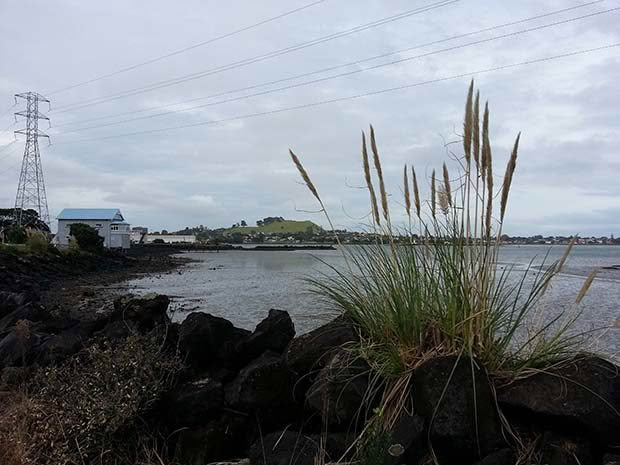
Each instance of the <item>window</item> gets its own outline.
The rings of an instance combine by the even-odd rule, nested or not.
[[[112,225],[111,227],[111,231],[117,231],[119,230],[119,226],[117,225]]]

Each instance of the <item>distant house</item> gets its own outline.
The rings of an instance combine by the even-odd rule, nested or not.
[[[128,249],[130,246],[130,226],[125,220],[119,209],[100,209],[71,208],[62,210],[58,217],[58,231],[56,237],[57,246],[65,247],[69,244],[71,224],[79,223],[89,225],[98,231],[99,235],[104,238],[104,247],[109,248],[119,248]]]
[[[146,243],[152,243],[158,239],[164,242],[169,244],[176,243],[196,243],[196,235],[184,235],[162,234],[149,234],[145,236],[144,241]]]

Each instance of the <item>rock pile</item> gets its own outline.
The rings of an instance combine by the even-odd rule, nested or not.
[[[0,293],[0,368],[6,381],[22,366],[59,363],[95,339],[116,340],[150,331],[159,325],[167,325],[167,345],[184,359],[184,368],[175,387],[162,398],[147,420],[165,427],[170,461],[181,464],[240,463],[251,465],[312,465],[319,454],[326,463],[351,458],[358,448],[354,441],[382,393],[368,399],[369,366],[351,355],[358,338],[354,325],[342,317],[297,338],[291,317],[284,311],[272,310],[253,332],[239,329],[226,319],[202,313],[192,313],[180,324],[172,324],[167,317],[168,297],[158,295],[117,298],[111,311],[83,321],[55,317],[25,294],[5,292]],[[449,356],[428,360],[413,373],[409,394],[410,410],[403,411],[386,438],[374,444],[373,460],[363,465],[423,464],[433,457],[442,465],[528,463],[603,465],[619,464],[620,440],[620,368],[598,358],[579,358],[551,372],[540,373],[502,386],[490,379],[483,367],[466,357]],[[517,444],[530,444],[530,457],[526,459]]]

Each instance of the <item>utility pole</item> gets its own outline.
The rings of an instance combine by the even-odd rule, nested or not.
[[[21,98],[26,100],[26,109],[15,113],[16,121],[18,116],[26,118],[26,127],[15,131],[15,134],[22,134],[26,136],[26,140],[20,176],[15,203],[15,215],[17,224],[24,225],[28,223],[24,217],[24,210],[33,209],[39,214],[39,219],[49,226],[50,221],[38,142],[38,137],[46,137],[49,141],[49,136],[38,130],[38,119],[44,119],[50,121],[48,117],[39,112],[39,102],[51,103],[48,99],[35,92],[27,92],[25,93],[15,94],[15,100]]]

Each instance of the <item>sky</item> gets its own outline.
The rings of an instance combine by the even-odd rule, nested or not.
[[[0,0],[0,208],[14,205],[25,138],[12,133],[25,125],[22,117],[15,124],[12,113],[23,109],[23,100],[14,106],[14,93],[36,91],[51,100],[39,108],[51,121],[40,120],[40,129],[51,137],[38,139],[52,225],[62,208],[119,208],[132,225],[172,231],[188,226],[227,227],[244,219],[249,224],[271,215],[328,225],[315,200],[302,183],[288,155],[289,147],[299,156],[317,188],[336,228],[359,229],[371,221],[361,162],[361,132],[374,125],[394,222],[406,221],[401,192],[403,164],[414,165],[426,200],[431,172],[447,161],[452,173],[457,173],[466,92],[472,77],[491,113],[490,132],[498,186],[517,132],[523,133],[503,231],[510,235],[561,234],[620,236],[620,85],[620,1],[460,0],[445,1],[365,0],[227,0],[146,1]]]

